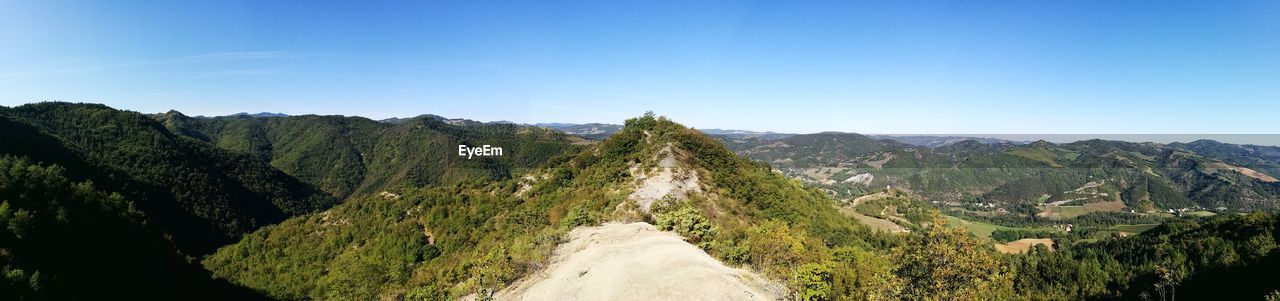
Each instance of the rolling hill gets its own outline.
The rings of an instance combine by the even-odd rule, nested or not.
[[[1163,144],[1094,140],[1057,144],[1041,141],[1029,144],[991,143],[963,141],[931,149],[848,133],[822,133],[794,136],[779,140],[725,138],[726,144],[740,154],[770,164],[784,173],[828,190],[833,195],[848,197],[860,195],[888,186],[904,189],[916,196],[948,207],[988,211],[999,210],[1037,214],[1036,206],[1079,205],[1101,202],[1121,202],[1134,211],[1200,210],[1235,211],[1280,210],[1280,183],[1270,173],[1276,161],[1259,154],[1266,154],[1267,148],[1242,146],[1203,141],[1192,144]]]
[[[341,200],[356,195],[377,193],[391,187],[416,187],[476,180],[494,180],[508,178],[571,149],[578,138],[541,128],[506,124],[481,123],[462,119],[447,119],[433,115],[383,122],[357,117],[304,115],[300,116],[272,117],[236,116],[209,118],[190,118],[177,111],[153,116],[171,131],[210,143],[224,149],[247,154],[266,162],[290,175],[315,186]],[[505,151],[501,157],[458,157],[458,145],[482,146],[487,145],[502,147]]]
[[[76,181],[92,180],[101,190],[121,193],[147,215],[149,220],[171,237],[181,250],[190,255],[203,255],[260,227],[282,221],[291,216],[322,210],[336,203],[335,199],[251,156],[221,149],[194,139],[172,133],[160,123],[141,114],[113,109],[100,105],[60,103],[40,103],[0,109],[0,135],[6,136],[4,141],[24,141],[0,145],[0,154],[24,157],[42,164],[55,164],[66,168],[68,177]]]

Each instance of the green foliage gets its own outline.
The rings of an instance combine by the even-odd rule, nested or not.
[[[939,216],[934,216],[923,234],[912,242],[907,244],[897,255],[901,264],[895,271],[896,275],[901,278],[904,284],[901,297],[910,300],[959,300],[1004,299],[1009,298],[1012,291],[1012,276],[1007,265],[996,257],[987,245],[966,235],[963,230],[946,226],[948,221]]]
[[[1171,220],[1151,230],[1126,238],[1079,244],[1053,252],[1042,251],[1010,258],[1016,272],[1015,287],[1019,294],[1036,294],[1046,299],[1122,298],[1137,299],[1144,295],[1154,298],[1176,296],[1187,299],[1226,298],[1231,299],[1253,298],[1280,287],[1274,281],[1256,280],[1268,277],[1280,263],[1280,254],[1277,250],[1276,229],[1279,219],[1271,214],[1252,214],[1243,216],[1225,215],[1203,219]]]
[[[184,125],[172,130],[195,138],[206,137],[207,141],[222,148],[254,156],[289,174],[315,186],[340,199],[397,188],[459,183],[478,179],[493,180],[509,178],[572,149],[568,136],[548,129],[504,124],[471,123],[455,125],[433,116],[422,116],[392,123],[380,122],[358,117],[304,115],[300,116],[261,118],[242,116],[195,119],[171,113],[155,117],[166,122]],[[457,146],[462,144],[473,146],[490,145],[504,148],[503,156],[467,158],[457,156]]]
[[[293,219],[246,236],[241,242],[225,247],[204,260],[204,265],[218,277],[261,290],[280,299],[328,298],[374,299],[392,296],[423,296],[422,287],[430,286],[433,293],[443,291],[454,297],[475,293],[486,296],[545,263],[562,236],[573,226],[598,224],[625,198],[613,189],[625,183],[625,174],[616,173],[615,168],[624,170],[626,158],[609,156],[609,152],[584,152],[575,156],[550,159],[550,166],[531,171],[528,178],[488,181],[474,179],[460,183],[397,191],[396,198],[370,195],[356,196],[326,212]]]
[[[0,229],[0,300],[59,300],[104,299],[159,300],[182,294],[199,293],[188,297],[192,299],[224,300],[229,299],[250,300],[262,298],[253,292],[210,279],[199,267],[188,262],[165,237],[164,233],[149,225],[148,218],[120,194],[103,192],[92,181],[77,182],[67,178],[67,170],[58,165],[42,165],[21,157],[0,155],[0,224],[5,224]]]
[[[407,301],[443,301],[456,300],[449,295],[448,291],[441,288],[435,285],[425,285],[427,286],[416,287],[405,294],[404,299]]]
[[[795,272],[795,279],[792,281],[795,283],[794,294],[796,300],[811,301],[829,300],[833,299],[832,290],[832,272],[831,268],[824,264],[818,263],[807,263],[797,268]]]
[[[751,262],[761,267],[771,269],[780,269],[797,263],[805,251],[804,245],[796,235],[792,235],[793,230],[781,222],[769,220],[753,227],[749,232],[748,240],[750,248]]]
[[[100,105],[57,103],[38,103],[12,108],[0,108],[0,140],[24,142],[0,144],[0,153],[23,156],[42,162],[57,164],[66,168],[69,176],[77,179],[92,180],[108,190],[115,191],[132,200],[140,210],[147,213],[151,221],[168,233],[186,254],[202,255],[257,228],[281,221],[290,216],[316,211],[335,204],[335,199],[253,157],[220,149],[198,140],[173,134],[160,123],[141,114],[116,110]]]
[[[716,229],[698,210],[686,204],[681,204],[669,209],[663,209],[655,208],[653,212],[656,222],[657,229],[664,230],[674,231],[694,243],[702,242],[715,236]]]

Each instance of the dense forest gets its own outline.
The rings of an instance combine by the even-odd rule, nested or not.
[[[158,122],[141,114],[116,110],[100,105],[57,103],[40,103],[0,109],[0,135],[7,141],[21,141],[0,145],[0,154],[24,156],[38,162],[63,166],[71,178],[78,180],[92,180],[106,191],[118,192],[134,202],[141,211],[147,213],[151,222],[173,237],[181,250],[190,255],[202,255],[262,226],[277,223],[291,216],[322,210],[336,203],[335,199],[307,184],[247,155],[222,149],[169,131]]]
[[[22,157],[0,155],[0,269],[0,299],[9,300],[154,299],[171,299],[179,296],[183,299],[210,300],[244,300],[267,299],[255,292],[210,278],[207,272],[178,253],[172,241],[167,240],[161,231],[149,223],[147,217],[134,203],[120,194],[101,191],[90,181],[77,182],[68,178],[66,168],[55,165],[40,165]]]
[[[504,124],[487,124],[457,120],[462,126],[451,124],[449,120],[433,115],[383,122],[357,117],[307,115],[303,116],[269,117],[232,116],[209,118],[192,118],[175,111],[153,116],[173,132],[211,143],[221,148],[253,156],[340,199],[354,195],[375,193],[387,188],[416,187],[459,182],[475,178],[497,180],[520,174],[551,157],[567,151],[573,142],[581,139],[543,128]],[[503,156],[467,159],[457,157],[457,146],[462,144],[475,146],[488,145],[501,146],[506,151]]]

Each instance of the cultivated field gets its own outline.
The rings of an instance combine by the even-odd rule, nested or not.
[[[997,251],[1008,254],[1018,254],[1025,253],[1038,244],[1044,244],[1050,251],[1054,251],[1054,243],[1052,239],[1042,238],[1027,238],[1010,242],[1006,244],[995,243],[995,247]]]

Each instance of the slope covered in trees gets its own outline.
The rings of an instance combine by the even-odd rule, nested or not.
[[[1197,300],[1215,299],[1234,300],[1257,299],[1280,288],[1272,274],[1280,265],[1279,235],[1280,218],[1273,214],[1256,213],[1247,215],[1232,215],[1201,219],[1170,220],[1156,228],[1133,237],[1078,244],[1050,252],[1041,247],[1027,256],[1010,256],[1015,272],[1015,288],[1020,294],[1048,300],[1108,299]]]
[[[100,191],[93,182],[70,180],[62,166],[37,164],[25,158],[0,154],[0,300],[73,300],[96,299],[169,300],[174,298],[204,300],[252,300],[265,298],[250,290],[213,279],[197,265],[187,261],[164,236],[163,232],[148,223],[148,218],[134,203],[117,193]]]
[[[548,129],[508,124],[487,124],[476,122],[458,122],[431,115],[385,122],[379,122],[360,117],[326,116],[313,115],[280,117],[233,116],[210,118],[190,118],[176,111],[154,116],[173,132],[206,141],[224,149],[247,154],[267,162],[285,172],[311,184],[340,199],[355,195],[376,193],[387,188],[411,187],[456,183],[471,179],[504,179],[520,173],[570,149],[574,138]],[[471,146],[490,145],[503,148],[503,155],[495,157],[459,157],[457,147],[464,144]]]
[[[39,103],[10,108],[0,108],[0,136],[11,143],[0,144],[0,154],[23,156],[44,164],[57,164],[67,169],[66,175],[77,181],[92,180],[106,191],[118,192],[135,203],[159,229],[170,235],[181,250],[191,255],[204,254],[257,228],[281,221],[288,217],[327,208],[335,203],[335,199],[255,158],[215,147],[206,143],[169,132],[158,122],[141,114],[116,110],[101,105],[58,103]]]

